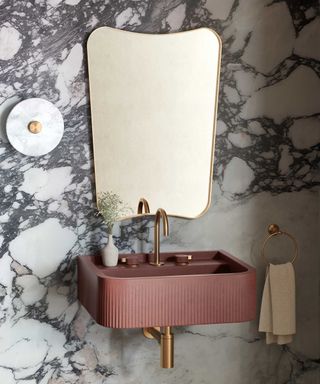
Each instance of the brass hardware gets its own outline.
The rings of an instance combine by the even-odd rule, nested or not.
[[[162,217],[163,227],[163,235],[168,237],[169,233],[169,225],[168,218],[167,214],[165,210],[161,208],[159,208],[156,213],[155,217],[154,234],[154,261],[149,263],[156,266],[160,266],[164,264],[163,262],[160,262],[160,220]]]
[[[148,328],[143,328],[143,333],[146,338],[151,339],[156,339],[159,343],[160,341],[160,337],[161,331],[160,327],[150,327]]]
[[[190,260],[189,256],[191,255],[183,254],[178,254],[176,255],[175,256],[175,261],[176,265],[184,266],[189,264]]]
[[[148,213],[146,214],[150,213],[150,208],[147,200],[143,198],[140,198],[138,205],[137,212],[139,214]]]
[[[268,241],[275,236],[280,235],[284,235],[290,238],[292,241],[294,245],[294,255],[290,263],[294,263],[298,255],[298,245],[296,240],[292,235],[287,232],[283,231],[282,232],[277,224],[270,224],[268,227],[268,233],[270,234],[264,241],[262,247],[261,254],[267,263],[269,263],[269,261],[266,255],[265,254],[265,248]]]
[[[140,261],[139,262],[139,257],[136,255],[133,255],[129,256],[126,260],[126,266],[130,268],[135,268],[139,267]]]
[[[188,259],[189,261],[192,260],[192,255],[188,255]]]
[[[279,232],[280,230],[278,225],[276,224],[270,224],[268,227],[268,232],[269,234],[273,234]]]
[[[174,364],[174,336],[171,332],[171,328],[167,326],[165,327],[164,328],[164,333],[161,334],[161,367],[164,368],[173,368]]]
[[[161,332],[160,327],[155,327],[143,328],[143,333],[146,338],[152,339],[156,339],[160,345],[160,366],[163,368],[173,368],[174,364],[174,336],[171,330],[170,326],[163,327],[164,332]]]
[[[133,254],[127,257],[121,257],[120,260],[121,264],[125,264],[127,268],[135,268],[139,266],[140,262],[139,257],[137,255]]]
[[[28,130],[32,133],[35,134],[39,134],[37,133],[41,132],[42,128],[42,124],[38,121],[33,121],[29,122],[28,126]]]

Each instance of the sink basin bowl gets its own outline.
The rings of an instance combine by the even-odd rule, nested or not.
[[[82,304],[99,324],[112,328],[138,328],[158,326],[174,326],[238,322],[253,320],[256,314],[256,276],[255,269],[223,251],[203,251],[199,252],[187,252],[161,253],[161,260],[166,263],[160,267],[149,265],[148,260],[149,254],[131,254],[118,256],[126,263],[122,263],[115,267],[103,267],[100,255],[88,256],[82,256],[78,258],[78,298]],[[193,257],[185,266],[177,262],[177,256],[186,255]]]

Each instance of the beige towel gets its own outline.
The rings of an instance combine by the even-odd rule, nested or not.
[[[281,345],[292,342],[293,336],[296,332],[295,295],[295,276],[292,263],[288,262],[289,263],[277,265],[270,264],[268,268],[264,288],[261,307],[259,329],[260,332],[266,332],[266,344],[276,343]]]

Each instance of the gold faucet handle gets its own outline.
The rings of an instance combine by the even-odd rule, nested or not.
[[[176,254],[175,257],[175,261],[176,265],[188,265],[191,259],[192,259],[192,255],[184,254]]]

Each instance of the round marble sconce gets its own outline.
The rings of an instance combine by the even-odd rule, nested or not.
[[[19,103],[13,108],[8,116],[6,125],[8,140],[15,149],[25,155],[32,156],[40,156],[49,153],[58,145],[62,138],[64,130],[64,125],[63,118],[59,110],[49,101],[39,98],[30,98]]]

